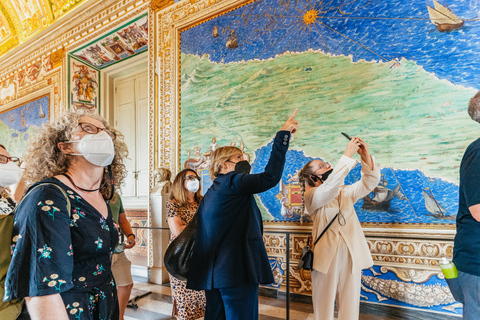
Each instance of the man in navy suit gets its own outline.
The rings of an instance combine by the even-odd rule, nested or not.
[[[275,282],[263,241],[263,226],[260,212],[254,198],[254,194],[263,192],[275,186],[281,180],[291,133],[298,129],[298,122],[294,120],[298,108],[287,120],[274,139],[270,159],[263,173],[250,174],[250,164],[243,159],[243,152],[235,147],[220,147],[212,154],[210,172],[213,184],[207,192],[197,211],[198,217],[196,240],[191,260],[187,283],[187,289],[205,290],[207,300],[205,320],[218,320],[223,319],[234,320],[258,320],[258,285]]]

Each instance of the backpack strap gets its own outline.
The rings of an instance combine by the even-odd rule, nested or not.
[[[67,208],[69,215],[70,218],[71,216],[71,203],[69,198],[67,194],[63,188],[56,184],[54,183],[47,182],[43,183],[39,183],[36,185],[30,190],[28,192],[22,199],[16,208],[18,208],[22,201],[34,190],[38,187],[41,186],[48,185],[52,185],[56,187],[61,191],[65,198],[67,202]]]

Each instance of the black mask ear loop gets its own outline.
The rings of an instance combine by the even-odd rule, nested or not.
[[[111,188],[110,197],[106,200],[111,201],[114,195],[114,189],[115,191],[113,175],[112,169],[110,164],[108,167],[108,171],[111,184]]]

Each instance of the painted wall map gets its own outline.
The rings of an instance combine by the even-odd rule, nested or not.
[[[35,134],[40,129],[42,125],[49,122],[49,103],[50,97],[48,94],[4,111],[0,111],[0,144],[4,145],[12,156],[22,157],[26,151],[26,142],[30,136]]]
[[[75,110],[83,109],[88,110],[99,110],[99,92],[100,86],[99,82],[100,72],[80,61],[69,57],[69,89],[70,106]]]
[[[362,1],[301,1],[266,0],[253,2],[181,32],[181,162],[200,169],[208,167],[209,155],[213,137],[217,146],[240,145],[253,160],[254,173],[262,171],[268,159],[273,135],[297,106],[300,129],[292,141],[281,183],[273,189],[259,195],[265,220],[280,221],[299,221],[301,217],[297,171],[310,159],[319,158],[335,164],[345,149],[347,141],[340,132],[364,138],[381,167],[382,179],[375,191],[355,205],[361,223],[377,223],[454,224],[458,200],[458,170],[463,153],[470,142],[477,138],[478,125],[470,119],[466,111],[469,99],[480,89],[480,76],[477,55],[479,47],[480,24],[477,18],[480,5],[470,1],[458,1],[447,6],[434,1],[392,1],[384,2]],[[347,184],[360,179],[360,168],[358,164],[345,180]]]
[[[104,68],[112,64],[133,56],[148,49],[148,16],[145,14],[128,23],[108,34],[100,40],[97,40],[74,52],[73,55],[98,68]]]

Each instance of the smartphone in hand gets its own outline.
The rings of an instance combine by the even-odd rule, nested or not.
[[[340,133],[348,139],[351,140],[353,139],[347,134],[343,132]]]

